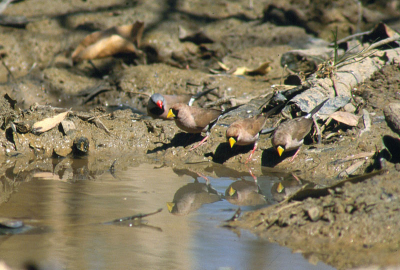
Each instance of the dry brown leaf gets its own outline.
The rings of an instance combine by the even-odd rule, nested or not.
[[[219,68],[218,70],[209,68],[209,71],[212,73],[217,74],[226,73],[230,74],[235,71],[235,68],[231,69],[226,65],[223,63],[219,61],[217,61],[218,66],[219,64]]]
[[[73,61],[78,61],[102,58],[114,55],[118,53],[133,53],[137,50],[134,44],[118,35],[113,35],[109,37],[102,39],[95,43],[89,46],[75,57]]]
[[[265,62],[255,69],[250,69],[246,67],[238,67],[234,73],[232,74],[235,75],[264,75],[268,73],[271,70],[270,63],[268,60],[267,62]]]
[[[74,62],[99,58],[102,58],[114,55],[118,53],[134,53],[138,51],[138,46],[139,48],[144,28],[144,23],[140,21],[137,21],[133,24],[110,28],[103,31],[98,31],[86,36],[84,40],[80,43],[72,54],[72,58]]]
[[[359,117],[351,113],[347,112],[340,111],[336,111],[336,112],[329,116],[333,119],[349,126],[357,126],[359,118]]]
[[[68,111],[59,114],[53,117],[49,118],[45,118],[45,119],[35,123],[32,127],[32,133],[42,133],[47,131],[50,130],[55,127],[62,121],[63,121],[70,111]]]
[[[245,75],[246,73],[249,69],[246,67],[238,67],[233,73],[233,75]]]
[[[229,71],[230,69],[228,66],[223,63],[219,61],[217,61],[218,64],[220,68],[226,71]]]

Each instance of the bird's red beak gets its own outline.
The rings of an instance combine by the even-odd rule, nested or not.
[[[163,109],[163,102],[160,100],[158,100],[156,104],[157,104],[157,106],[161,109]]]

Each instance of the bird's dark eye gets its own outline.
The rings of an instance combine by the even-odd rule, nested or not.
[[[172,110],[172,111],[176,118],[178,116],[179,110],[173,109]]]

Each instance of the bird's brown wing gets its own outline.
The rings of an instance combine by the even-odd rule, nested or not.
[[[302,117],[298,118],[284,122],[278,126],[274,133],[272,140],[272,143],[275,147],[279,145],[284,146],[290,148],[296,146],[299,142],[303,140],[306,135],[310,132],[313,121],[312,119],[309,119]]]
[[[250,135],[253,137],[255,136],[261,131],[265,124],[267,118],[265,115],[261,114],[250,118],[244,119],[235,122],[230,126],[234,126]]]
[[[293,121],[288,121],[287,130],[291,135],[293,140],[301,141],[306,136],[307,136],[311,129],[314,120],[302,117],[292,120]]]
[[[263,114],[261,114],[254,117],[245,120],[247,132],[253,136],[255,136],[261,131],[264,126],[266,122],[267,117]]]
[[[217,119],[221,112],[220,110],[210,109],[206,109],[195,107],[190,107],[193,118],[195,120],[196,126],[200,128],[204,128],[208,125],[214,120]]]

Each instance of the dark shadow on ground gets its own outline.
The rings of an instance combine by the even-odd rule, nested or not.
[[[386,157],[386,159],[393,163],[400,163],[400,141],[399,139],[388,135],[384,135],[382,140],[386,148],[390,154],[390,156]]]
[[[220,144],[217,148],[213,156],[213,162],[219,163],[221,164],[223,163],[232,157],[235,156],[239,154],[243,154],[247,153],[250,154],[251,150],[252,150],[254,145],[242,146],[234,146],[234,148],[230,147],[229,143],[225,142],[226,143],[220,143]]]
[[[147,151],[147,154],[155,153],[159,151],[166,150],[169,148],[173,147],[177,147],[181,146],[185,147],[191,144],[201,141],[204,138],[199,134],[191,134],[183,132],[182,132],[175,134],[175,136],[174,137],[169,144],[163,144],[163,145]]]
[[[261,165],[267,167],[274,167],[285,159],[289,157],[291,158],[296,152],[296,150],[291,151],[287,152],[284,152],[282,156],[280,157],[275,149],[271,147],[263,151],[261,159]]]

